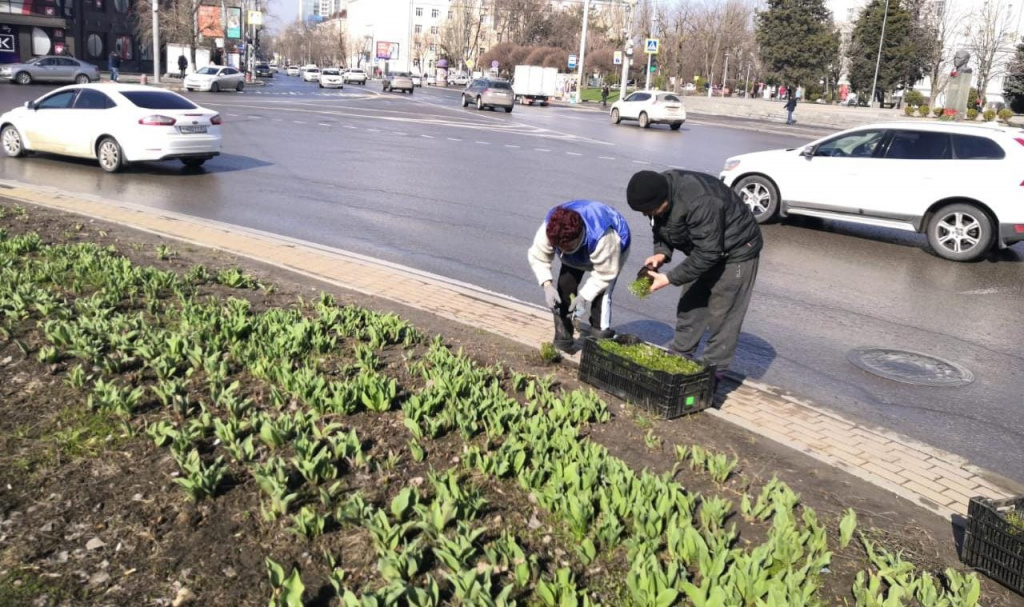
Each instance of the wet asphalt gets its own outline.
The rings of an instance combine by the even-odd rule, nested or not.
[[[458,91],[421,88],[412,95],[382,93],[378,82],[331,91],[281,75],[269,85],[239,93],[189,94],[197,102],[224,115],[224,153],[199,172],[186,172],[176,163],[137,164],[121,175],[106,175],[92,163],[46,156],[0,161],[0,177],[186,213],[359,252],[457,279],[538,304],[543,301],[526,263],[525,250],[548,208],[570,199],[591,198],[617,206],[630,221],[635,240],[626,273],[632,275],[652,248],[645,220],[625,205],[625,186],[634,170],[680,167],[717,173],[728,155],[802,145],[822,134],[817,130],[694,115],[679,133],[660,125],[645,131],[633,124],[611,125],[603,113],[578,108],[517,106],[511,114],[460,108]],[[757,285],[733,370],[839,412],[953,452],[1018,481],[1024,481],[1024,285],[1024,244],[972,264],[954,264],[931,255],[923,236],[812,219],[797,219],[763,227],[766,241]],[[976,380],[963,388],[937,388],[906,385],[870,375],[846,361],[849,350],[866,346],[905,349],[939,356],[969,368]],[[677,290],[667,290],[639,302],[620,287],[615,296],[616,328],[663,344],[671,339]],[[49,91],[53,86],[0,86],[0,108],[5,110]]]

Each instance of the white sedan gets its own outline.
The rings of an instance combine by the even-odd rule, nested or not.
[[[320,72],[319,68],[315,67],[304,67],[302,73],[302,80],[306,82],[319,82]]]
[[[1019,130],[1003,126],[914,122],[895,122],[858,127],[826,137],[803,147],[746,154],[727,159],[720,178],[735,190],[751,209],[759,223],[781,216],[799,215],[926,234],[931,248],[941,257],[957,261],[972,261],[985,255],[994,247],[1003,248],[1024,240],[1024,216],[1020,170],[1024,160],[1024,143]]]
[[[342,89],[344,84],[342,75],[340,69],[336,68],[324,68],[319,75],[319,88],[337,88]]]
[[[610,116],[613,123],[618,124],[623,120],[636,120],[641,128],[648,128],[651,124],[662,123],[668,124],[672,130],[679,130],[686,119],[686,113],[680,97],[673,93],[651,90],[634,92],[625,98],[614,103],[610,111]]]
[[[292,65],[287,67],[285,72],[287,76],[300,76],[300,70],[299,66]]]
[[[222,118],[217,112],[197,106],[188,99],[173,92],[139,85],[106,83],[63,87],[0,116],[0,146],[7,157],[16,158],[31,152],[45,152],[69,156],[96,159],[103,170],[114,173],[133,162],[178,159],[188,167],[196,168],[220,153]]]
[[[358,69],[348,69],[343,75],[344,84],[355,83],[365,85],[367,81],[367,76],[364,70],[356,68]]]
[[[186,76],[182,86],[188,91],[207,91],[214,92],[235,90],[241,92],[245,85],[243,73],[234,67],[210,65]]]

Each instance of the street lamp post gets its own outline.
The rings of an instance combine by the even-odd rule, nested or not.
[[[876,67],[873,82],[870,102],[872,107],[874,106],[878,78],[881,58],[887,21],[887,17],[889,6],[889,0],[886,0],[885,7],[885,11],[883,17],[883,22],[880,36],[878,52],[876,62]]]
[[[750,78],[751,62],[749,59],[747,65],[747,70],[745,82],[745,97],[750,98],[749,82]]]
[[[730,54],[727,51],[725,54],[725,60],[722,85],[723,91],[723,96],[724,98],[726,88],[728,72],[728,67]]]
[[[151,0],[152,4],[152,26],[153,48],[154,70],[154,83],[159,83],[160,69],[159,36],[159,23],[158,0]]]
[[[576,103],[580,102],[586,82],[585,81],[585,72],[584,65],[589,15],[590,0],[584,0],[583,24],[580,47],[578,67],[578,78],[579,82],[577,88],[575,99]]]
[[[628,15],[625,37],[626,42],[624,52],[622,72],[620,84],[620,94],[619,99],[625,99],[626,93],[629,67],[632,61],[633,52],[632,29],[633,20],[635,13],[635,8],[638,0],[626,0]]]

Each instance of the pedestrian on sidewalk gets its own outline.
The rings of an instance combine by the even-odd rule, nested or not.
[[[700,172],[674,169],[660,173],[648,170],[635,173],[627,186],[627,201],[631,208],[650,218],[653,231],[654,253],[644,261],[653,282],[650,289],[652,293],[670,285],[681,286],[673,350],[693,356],[706,330],[711,333],[703,352],[703,361],[723,372],[732,362],[756,278],[760,253],[763,243],[759,227],[751,211],[735,192],[714,176]],[[667,272],[658,270],[671,261],[674,249],[686,254],[686,259]]]
[[[110,53],[108,59],[108,66],[111,76],[111,81],[118,82],[119,78],[119,70],[121,63],[121,58],[116,50]]]
[[[787,113],[787,124],[790,125],[797,123],[793,116],[798,102],[796,95],[791,95],[785,106]]]
[[[588,200],[574,200],[551,209],[535,235],[533,243],[528,252],[528,260],[538,282],[543,288],[546,306],[553,312],[555,327],[553,345],[559,350],[572,353],[574,344],[574,319],[581,319],[590,305],[590,335],[601,338],[612,337],[611,322],[612,293],[618,276],[628,257],[631,235],[626,219],[612,207],[599,202]],[[556,255],[561,261],[557,284],[553,284],[552,263]],[[584,274],[589,272],[587,280],[583,282]]]
[[[607,83],[604,83],[601,90],[601,94],[602,106],[607,106],[607,100],[610,93],[610,89]]]
[[[188,66],[188,59],[182,53],[177,60],[181,80],[185,78],[185,74]]]

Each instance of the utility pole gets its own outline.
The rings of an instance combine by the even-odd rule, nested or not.
[[[578,70],[578,78],[579,82],[577,88],[575,102],[580,102],[586,82],[584,65],[589,15],[590,0],[584,0],[584,7],[582,33],[580,46]]]
[[[633,52],[632,29],[633,21],[637,0],[627,0],[627,10],[628,14],[627,25],[625,36],[626,43],[625,44],[620,85],[620,93],[619,100],[624,99],[626,95],[629,67],[632,61]]]
[[[645,90],[650,90],[650,81],[652,57],[652,53],[647,53],[647,61],[645,81]],[[649,33],[648,38],[652,38],[654,35],[653,27],[654,23],[654,12],[652,8],[650,15],[648,26],[648,31]]]
[[[750,77],[751,61],[752,60],[748,59],[747,68],[747,72],[745,82],[745,97],[748,98],[750,97],[749,83]]]
[[[725,54],[725,59],[723,77],[722,85],[723,93],[723,97],[724,97],[727,84],[728,68],[730,54],[727,51]]]
[[[151,0],[152,4],[152,28],[153,48],[154,72],[153,83],[159,83],[160,73],[159,18],[159,0]]]
[[[874,108],[877,83],[883,46],[889,6],[889,0],[886,0],[885,7],[885,12],[883,16],[883,21],[879,44],[878,53],[876,61],[876,66],[872,88],[870,105]]]

